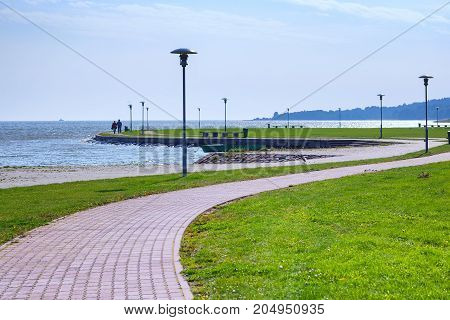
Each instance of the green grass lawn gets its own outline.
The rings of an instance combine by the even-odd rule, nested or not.
[[[397,160],[425,156],[421,151],[399,157],[359,161],[313,165],[279,167],[192,173],[186,178],[181,178],[179,174],[174,174],[114,179],[76,182],[38,186],[0,189],[0,244],[5,242],[34,228],[45,224],[55,219],[86,209],[117,201],[146,195],[215,184],[243,180],[247,180],[294,173],[354,165]],[[450,152],[450,144],[430,149],[430,155],[446,152]]]
[[[249,138],[271,137],[276,138],[288,137],[297,138],[364,138],[377,139],[379,136],[379,128],[307,128],[299,129],[273,128],[269,129],[265,128],[249,128]],[[383,131],[383,137],[388,139],[401,138],[423,138],[425,134],[425,128],[385,128]],[[182,137],[182,129],[167,129],[165,130],[156,130],[152,132],[152,136],[163,136]],[[429,132],[430,138],[447,138],[447,132],[450,131],[450,128],[438,128],[429,128]],[[223,129],[187,129],[187,137],[200,137],[202,132],[223,132]],[[125,135],[135,136],[140,134],[140,131],[125,132]],[[229,128],[227,132],[242,132],[242,128]]]
[[[405,168],[378,173],[373,173],[308,184],[262,194],[232,203],[200,217],[187,229],[182,244],[182,263],[195,297],[199,299],[448,299],[450,286],[449,277],[450,263],[448,245],[450,234],[450,162],[419,167]]]

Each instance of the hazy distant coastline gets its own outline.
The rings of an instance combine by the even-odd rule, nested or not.
[[[386,120],[424,120],[424,110],[425,106],[424,102],[416,102],[409,104],[405,104],[394,107],[385,107],[383,110],[383,118]],[[301,111],[297,112],[292,110],[289,116],[290,120],[312,120],[335,121],[339,119],[339,110],[329,111],[320,110],[308,111]],[[370,106],[372,107],[361,108],[357,108],[349,110],[341,110],[341,120],[376,120],[380,119],[380,111],[379,106]],[[436,120],[437,116],[437,112],[436,108],[439,108],[439,118],[444,119],[450,119],[450,98],[442,98],[444,99],[429,100],[429,110],[428,114],[431,121]],[[288,116],[287,112],[281,113],[275,112],[272,118],[257,118],[253,120],[287,120]]]

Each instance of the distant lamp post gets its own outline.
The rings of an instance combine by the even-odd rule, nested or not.
[[[185,48],[181,48],[172,51],[171,54],[178,54],[180,58],[180,65],[182,66],[183,88],[183,138],[182,147],[183,151],[182,160],[182,171],[183,177],[187,176],[187,152],[186,129],[186,94],[185,90],[186,86],[185,75],[185,69],[188,64],[187,62],[189,54],[197,54],[197,52]]]
[[[287,114],[288,128],[290,128],[290,108],[287,108]]]
[[[227,106],[228,98],[222,98],[223,102],[224,100],[225,112],[225,132],[227,132]]]
[[[425,115],[426,119],[425,128],[425,152],[428,153],[429,147],[429,141],[428,122],[428,89],[429,79],[433,79],[433,77],[432,76],[422,75],[424,76],[420,76],[419,78],[424,80],[425,92]]]
[[[338,109],[339,115],[339,128],[343,127],[342,126],[341,121],[341,108]]]
[[[133,129],[132,113],[132,104],[129,104],[130,116],[130,131],[134,130]]]
[[[383,97],[386,96],[382,94],[378,94],[378,96],[380,99],[380,139],[384,138],[383,137]]]
[[[148,115],[149,107],[146,107],[146,110],[147,114],[146,112],[147,119],[146,123],[147,121],[147,132],[149,129],[149,119]]]
[[[140,102],[142,106],[142,119],[141,134],[144,135],[144,116],[145,102],[143,101]]]
[[[437,121],[437,125],[439,128],[439,107],[436,107],[436,111]]]
[[[200,114],[201,112],[201,108],[198,107],[197,110],[198,108],[198,128],[201,129],[201,118]]]

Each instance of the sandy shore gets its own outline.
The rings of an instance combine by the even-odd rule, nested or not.
[[[164,174],[180,172],[181,168],[177,165],[156,165],[148,166],[128,165],[126,166],[95,166],[73,167],[7,167],[0,168],[0,188],[4,188],[59,183],[74,181],[79,181],[103,179]],[[398,144],[384,146],[319,149],[311,149],[284,151],[290,153],[297,153],[319,155],[331,155],[335,157],[308,160],[306,164],[326,163],[370,159],[397,156],[421,150],[425,147],[422,140],[397,140]],[[301,161],[294,162],[272,163],[257,164],[259,163],[235,164],[200,164],[190,165],[189,169],[191,172],[202,171],[211,171],[250,168],[254,168],[258,167],[263,168],[277,166],[285,166],[305,163]],[[444,139],[440,141],[430,141],[430,147],[434,147],[447,143]]]

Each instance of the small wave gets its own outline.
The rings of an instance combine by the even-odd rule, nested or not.
[[[96,141],[91,137],[87,138],[81,139],[81,142],[88,143],[95,143]]]

